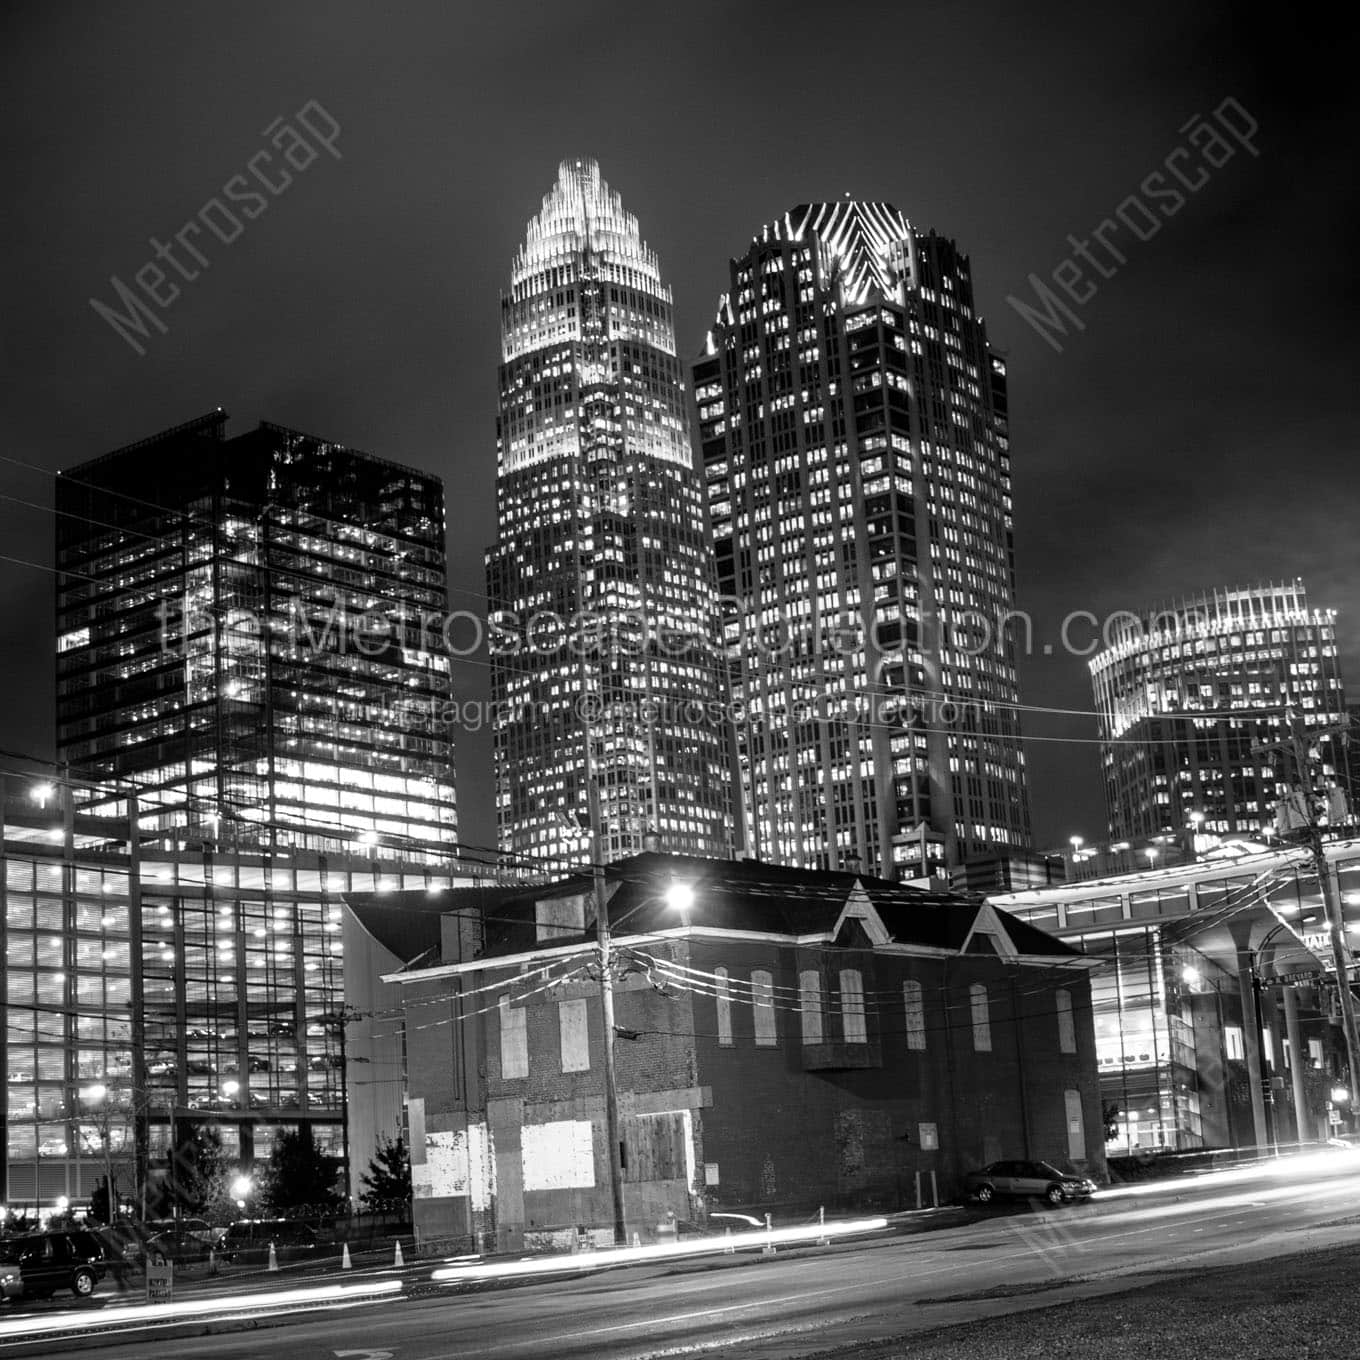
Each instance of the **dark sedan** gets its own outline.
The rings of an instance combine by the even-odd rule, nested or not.
[[[1048,1163],[1040,1161],[998,1161],[965,1176],[965,1191],[984,1205],[996,1198],[1042,1199],[1053,1205],[1089,1198],[1098,1186],[1089,1178],[1061,1171]]]

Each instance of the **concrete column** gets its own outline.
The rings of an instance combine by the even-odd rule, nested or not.
[[[1238,949],[1238,979],[1243,1018],[1243,1040],[1249,1076],[1255,1143],[1259,1149],[1267,1149],[1269,1142],[1262,1082],[1264,1074],[1263,1056],[1260,1049],[1258,1024],[1253,985],[1253,959],[1249,950]]]
[[[1303,1076],[1306,1058],[1301,1039],[1296,988],[1290,984],[1282,987],[1287,1037],[1291,1061],[1291,1081],[1295,1115],[1296,1137],[1299,1142],[1310,1141],[1312,1132],[1308,1123],[1309,1117]]]

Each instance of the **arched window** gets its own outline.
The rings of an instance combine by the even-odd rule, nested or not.
[[[867,1030],[862,979],[859,970],[843,969],[839,975],[844,1042],[862,1044],[867,1042]]]
[[[921,982],[913,980],[906,980],[903,985],[906,1045],[910,1051],[926,1051],[926,1034],[923,995]]]
[[[773,999],[773,979],[770,972],[763,970],[754,970],[751,975],[752,999],[756,1046],[776,1046],[777,1037]]]
[[[978,1052],[992,1052],[988,991],[985,984],[972,984],[969,990],[974,1050]]]
[[[1071,991],[1065,988],[1061,988],[1056,991],[1055,997],[1060,1051],[1065,1054],[1075,1054],[1077,1050]]]
[[[802,1028],[802,1040],[804,1044],[821,1044],[824,1038],[821,981],[818,970],[805,970],[800,973],[800,1009]]]
[[[732,1046],[733,1042],[729,978],[728,969],[720,966],[714,969],[715,982],[717,1025],[717,1037],[720,1046]]]

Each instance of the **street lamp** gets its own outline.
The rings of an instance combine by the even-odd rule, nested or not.
[[[236,1201],[238,1208],[244,1211],[246,1207],[246,1202],[253,1190],[253,1180],[248,1176],[243,1174],[237,1176],[233,1181],[230,1188],[231,1194]]]
[[[108,1106],[108,1089],[103,1083],[94,1083],[80,1093],[86,1103],[96,1105],[101,1109],[102,1117],[99,1125],[105,1170],[106,1202],[107,1222],[111,1225],[118,1219],[112,1174],[110,1112]]]

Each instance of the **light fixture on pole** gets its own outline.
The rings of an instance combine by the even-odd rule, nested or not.
[[[107,1223],[112,1224],[118,1219],[112,1172],[110,1112],[108,1106],[109,1090],[103,1083],[94,1083],[80,1093],[83,1100],[98,1107],[101,1111],[100,1132],[105,1172],[106,1207]]]

